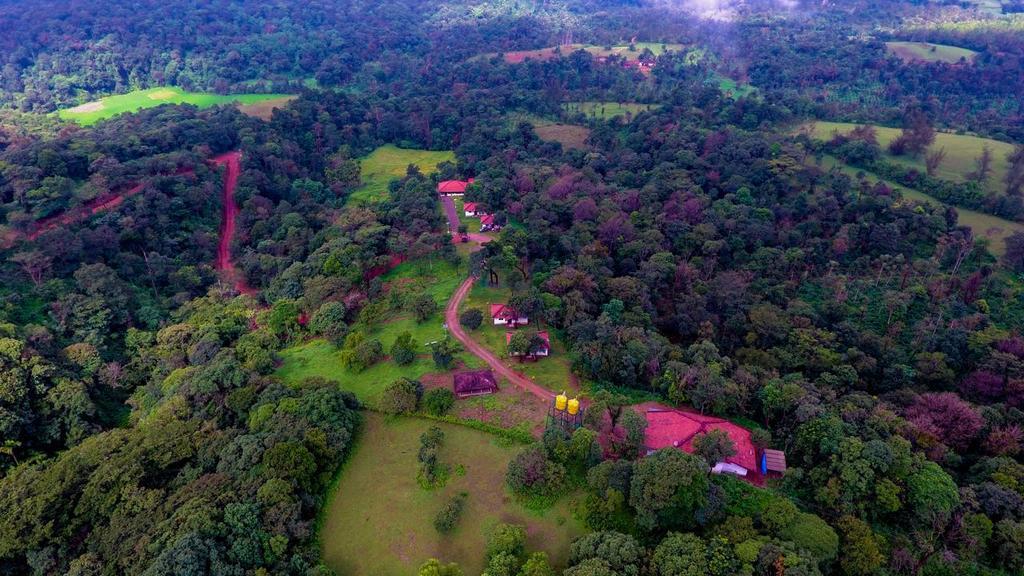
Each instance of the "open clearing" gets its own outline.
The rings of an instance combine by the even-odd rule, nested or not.
[[[992,173],[987,182],[985,188],[990,193],[1001,194],[1005,192],[1003,180],[1007,170],[1007,155],[1013,151],[1013,145],[1004,142],[972,136],[943,133],[936,133],[935,141],[928,150],[932,151],[944,148],[947,155],[935,173],[937,177],[956,182],[963,182],[967,174],[975,169],[975,159],[981,154],[984,147],[988,145],[992,154]],[[901,129],[875,126],[879,144],[882,148],[886,159],[925,172],[924,157],[912,158],[908,156],[893,156],[887,153],[887,145],[901,134]],[[850,123],[818,121],[811,124],[814,138],[825,140],[832,138],[835,133],[845,134],[859,125]]]
[[[362,435],[344,466],[324,513],[320,534],[324,562],[338,573],[356,576],[414,574],[420,564],[431,557],[457,562],[468,575],[482,573],[488,533],[497,523],[506,522],[526,525],[528,550],[545,550],[556,567],[564,568],[570,541],[584,530],[571,514],[569,498],[564,498],[553,507],[541,513],[528,510],[515,503],[503,485],[506,466],[520,447],[507,445],[492,435],[457,425],[439,424],[446,435],[439,459],[452,467],[452,474],[445,487],[429,491],[420,487],[416,482],[419,436],[435,423],[413,418],[387,418],[369,412]],[[466,508],[457,529],[443,537],[433,529],[432,522],[437,512],[452,496],[463,491],[468,493]]]
[[[742,84],[730,78],[716,73],[711,79],[711,83],[718,86],[719,89],[727,95],[736,99],[749,96],[756,92],[756,88],[749,84]]]
[[[968,63],[972,63],[978,53],[971,50],[954,46],[921,42],[894,41],[886,43],[887,51],[906,62],[927,62],[958,63],[962,61]]]
[[[61,119],[75,122],[84,126],[88,126],[123,113],[132,112],[165,104],[189,104],[201,107],[209,107],[217,105],[235,103],[247,105],[268,100],[279,100],[288,96],[283,94],[245,94],[223,95],[204,93],[191,93],[176,87],[158,87],[103,98],[97,101],[58,111],[58,115]]]
[[[958,214],[958,223],[970,227],[976,237],[989,239],[989,251],[999,258],[1006,252],[1005,239],[1012,234],[1019,231],[1024,231],[1024,224],[1003,219],[996,216],[954,206]],[[836,158],[831,156],[825,156],[822,161],[820,167],[826,170],[836,168],[848,175],[856,181],[861,177],[871,183],[882,182],[892,189],[900,192],[904,198],[917,201],[943,206],[948,205],[921,192],[881,178],[875,174],[846,165]]]
[[[657,57],[668,51],[682,51],[686,46],[682,44],[650,42],[638,42],[631,45],[625,44],[610,46],[601,46],[586,44],[572,44],[538,49],[508,52],[504,54],[505,61],[509,63],[521,63],[527,59],[538,60],[548,60],[560,56],[566,56],[578,50],[584,50],[597,57],[607,57],[616,55],[628,60],[637,60],[646,47]]]
[[[563,104],[563,108],[570,114],[582,114],[589,118],[608,120],[617,117],[622,117],[628,121],[633,119],[639,113],[658,109],[661,105],[653,104],[625,103],[609,102],[586,101],[582,102],[572,102]]]
[[[250,116],[269,121],[272,117],[273,110],[285,107],[290,102],[299,96],[294,95],[290,95],[279,98],[265,100],[247,104],[238,104],[238,109],[243,113]]]
[[[360,160],[361,178],[363,184],[350,195],[350,200],[358,202],[380,202],[387,198],[390,180],[403,178],[410,163],[417,166],[422,173],[427,174],[435,172],[438,164],[446,161],[453,162],[455,158],[454,151],[437,151],[406,149],[391,145],[384,145]]]
[[[400,366],[389,359],[383,360],[361,372],[346,367],[341,363],[341,349],[323,340],[315,340],[283,350],[280,355],[283,362],[276,373],[286,383],[295,384],[308,377],[317,376],[338,381],[343,389],[353,392],[363,403],[376,406],[380,395],[386,385],[402,377],[416,379],[437,370],[426,344],[444,338],[445,332],[442,309],[461,281],[465,271],[446,262],[438,260],[403,263],[381,277],[390,291],[399,290],[404,294],[430,293],[438,304],[438,312],[422,323],[416,321],[411,313],[403,311],[386,311],[378,323],[370,327],[356,322],[351,330],[360,330],[369,338],[380,340],[387,355],[395,339],[408,330],[422,350],[412,365]],[[457,356],[468,366],[475,367],[481,364],[474,356],[463,353]]]

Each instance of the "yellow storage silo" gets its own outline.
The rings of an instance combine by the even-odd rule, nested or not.
[[[571,415],[576,415],[579,411],[580,403],[578,399],[574,398],[568,401],[568,413]]]
[[[567,405],[568,399],[564,392],[556,396],[555,401],[555,409],[558,411],[564,411]]]

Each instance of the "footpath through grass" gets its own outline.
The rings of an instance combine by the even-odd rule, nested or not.
[[[942,179],[957,182],[963,182],[968,174],[975,169],[975,159],[981,155],[984,147],[988,146],[992,154],[992,172],[985,186],[986,191],[996,194],[1005,194],[1003,181],[1008,168],[1007,155],[1013,151],[1013,145],[995,140],[971,136],[938,132],[929,151],[945,149],[946,156],[934,175]],[[909,167],[925,172],[924,156],[913,158],[906,156],[893,156],[887,152],[888,145],[900,135],[902,129],[879,126],[875,126],[878,141],[885,159]],[[845,134],[856,128],[859,124],[838,122],[816,121],[810,124],[813,128],[812,136],[817,139],[828,140],[832,138],[834,133]]]
[[[389,144],[382,146],[360,160],[361,176],[363,184],[350,195],[350,200],[360,203],[373,203],[382,201],[387,198],[389,182],[404,177],[410,164],[417,166],[422,173],[429,174],[435,172],[438,164],[445,161],[455,161],[454,151],[437,151],[406,149]]]
[[[88,126],[123,113],[133,112],[166,104],[191,104],[202,108],[218,105],[235,103],[243,105],[249,105],[268,100],[279,100],[287,97],[287,94],[242,94],[224,95],[187,92],[177,87],[159,87],[134,91],[126,94],[110,96],[71,108],[58,111],[58,115],[61,119],[75,122],[84,126]]]
[[[412,418],[389,418],[369,412],[362,435],[345,465],[324,512],[320,535],[323,561],[337,573],[353,576],[386,576],[415,573],[420,564],[431,557],[457,562],[467,574],[480,574],[483,568],[488,534],[495,525],[502,522],[526,525],[528,550],[546,550],[556,568],[564,568],[571,540],[585,531],[579,522],[572,517],[568,496],[551,508],[542,512],[528,510],[516,503],[504,486],[504,476],[508,463],[519,449],[489,434],[457,425],[439,424],[446,435],[439,460],[452,468],[446,487],[426,491],[416,482],[419,436],[436,422]],[[463,491],[468,493],[465,510],[457,527],[451,534],[442,536],[432,526],[435,515],[452,496]]]

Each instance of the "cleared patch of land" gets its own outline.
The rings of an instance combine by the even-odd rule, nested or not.
[[[353,324],[352,330],[362,331],[367,338],[380,340],[386,355],[397,337],[408,330],[419,345],[421,352],[412,364],[401,367],[388,358],[362,371],[353,370],[342,363],[342,354],[339,348],[323,340],[315,340],[283,350],[280,355],[283,362],[275,374],[288,384],[296,384],[308,377],[316,376],[338,381],[343,389],[353,392],[362,402],[372,406],[377,405],[380,394],[388,384],[402,377],[416,379],[437,370],[426,344],[444,338],[443,315],[441,310],[466,273],[445,261],[430,262],[405,262],[381,277],[389,293],[398,292],[405,296],[396,296],[401,299],[413,294],[427,293],[433,296],[438,305],[438,312],[423,322],[417,322],[411,313],[400,310],[385,310],[375,324],[369,326],[362,323]],[[466,365],[475,367],[481,364],[474,356],[463,353],[457,357]]]
[[[279,100],[288,96],[283,94],[244,94],[224,95],[188,92],[176,87],[158,87],[145,90],[134,91],[126,94],[112,96],[71,108],[58,111],[58,115],[61,119],[71,121],[87,126],[123,113],[133,112],[166,104],[189,104],[201,107],[210,107],[215,105],[236,103],[246,105],[269,100]]]
[[[899,41],[886,42],[887,51],[906,62],[928,62],[957,63],[962,62],[971,63],[978,53],[971,50],[954,46],[921,42]]]
[[[976,237],[989,239],[988,249],[993,254],[1000,257],[1006,252],[1005,239],[1014,233],[1020,231],[1024,231],[1024,224],[1003,219],[996,216],[954,206],[958,214],[958,223],[970,227]],[[917,190],[916,190],[879,177],[875,174],[846,165],[836,158],[831,156],[825,156],[822,161],[820,167],[827,169],[837,168],[855,180],[863,178],[870,183],[882,182],[892,189],[900,192],[904,198],[911,200],[942,206],[950,206]]]
[[[511,63],[520,63],[527,59],[540,60],[548,60],[556,57],[569,55],[578,50],[584,50],[597,57],[607,57],[616,55],[627,60],[637,60],[644,50],[649,49],[656,57],[668,51],[682,51],[686,46],[682,44],[650,42],[638,42],[631,45],[625,44],[610,46],[602,46],[586,44],[574,44],[530,50],[508,52],[504,54],[505,61]]]
[[[605,120],[620,117],[630,120],[640,113],[657,109],[661,105],[653,104],[626,103],[610,102],[584,101],[582,102],[571,102],[563,104],[563,109],[572,114],[582,114],[589,118],[593,118]]]
[[[391,145],[384,145],[360,160],[361,177],[363,184],[350,195],[350,200],[358,202],[380,202],[387,198],[389,181],[404,177],[408,166],[415,165],[426,175],[436,171],[437,165],[445,161],[454,161],[455,156],[453,151],[437,151],[406,149]]]
[[[446,436],[439,460],[451,466],[452,472],[446,486],[436,490],[425,490],[416,483],[419,436],[435,423],[413,418],[385,418],[376,414],[367,414],[367,421],[359,441],[344,466],[324,513],[320,533],[323,561],[338,573],[356,576],[414,574],[420,564],[431,557],[457,562],[468,575],[482,573],[488,534],[495,524],[506,522],[527,526],[527,548],[546,551],[556,567],[564,568],[570,541],[584,530],[571,513],[569,499],[565,497],[553,507],[541,513],[528,510],[516,503],[503,484],[507,464],[519,449],[483,432],[455,425],[440,424]],[[435,515],[452,496],[463,491],[468,493],[466,508],[456,529],[450,535],[442,536],[431,527]]]
[[[733,98],[739,98],[749,96],[755,93],[756,89],[751,84],[743,84],[725,76],[716,73],[711,79],[711,83],[718,86],[720,90]]]
[[[291,95],[278,98],[260,101],[248,104],[238,104],[238,110],[247,115],[268,121],[272,118],[272,114],[274,110],[285,107],[290,102],[299,96],[294,95]]]
[[[1013,144],[972,136],[943,133],[938,133],[929,151],[945,148],[946,156],[936,171],[936,177],[956,182],[963,182],[968,174],[975,169],[975,161],[981,154],[984,147],[988,146],[992,154],[992,173],[984,187],[990,193],[1001,194],[1005,192],[1003,181],[1008,167],[1006,157],[1013,149]],[[914,158],[907,156],[893,156],[887,153],[888,144],[900,135],[901,129],[876,126],[877,139],[885,154],[885,159],[925,172],[924,157]],[[831,139],[836,133],[846,134],[859,125],[851,123],[831,122],[820,121],[808,125],[813,128],[812,137],[823,140]]]

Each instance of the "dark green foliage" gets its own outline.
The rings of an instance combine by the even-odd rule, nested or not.
[[[525,496],[551,496],[557,494],[564,489],[566,480],[566,471],[564,465],[550,459],[548,453],[542,445],[533,445],[519,452],[509,464],[506,474],[506,483],[514,493]]]
[[[422,408],[429,414],[436,416],[442,416],[448,413],[455,403],[455,395],[449,388],[436,388],[428,391],[424,394],[422,401]]]
[[[707,503],[709,487],[706,464],[698,458],[676,449],[668,448],[657,451],[652,455],[642,459],[635,465],[631,481],[629,503],[636,512],[638,525],[648,530],[678,528],[685,528],[693,525],[697,511]]]
[[[388,414],[408,414],[417,410],[422,392],[422,384],[406,378],[402,378],[387,385],[381,394],[380,403],[380,409]]]
[[[439,460],[439,453],[444,441],[444,433],[439,427],[434,426],[420,436],[420,447],[417,454],[418,465],[417,480],[424,489],[431,489],[441,487],[446,483],[449,473],[449,466]]]
[[[437,531],[443,534],[446,534],[454,530],[464,510],[468,494],[465,492],[461,492],[451,498],[440,510],[434,520],[434,526]]]
[[[391,347],[390,352],[393,361],[397,364],[401,366],[409,365],[415,360],[419,345],[413,338],[410,332],[402,332],[395,340]]]
[[[481,326],[483,319],[483,312],[477,308],[469,308],[459,316],[460,324],[471,330],[476,330]]]
[[[615,574],[620,574],[624,576],[640,576],[643,562],[643,549],[635,539],[628,535],[616,532],[595,532],[581,537],[575,540],[570,547],[569,566],[578,566],[588,561],[599,560],[606,564]]]
[[[411,304],[412,311],[417,321],[421,323],[425,321],[435,314],[436,314],[440,307],[430,294],[420,294],[415,297]]]
[[[312,332],[321,336],[336,345],[341,345],[347,332],[347,326],[345,322],[347,311],[346,307],[341,302],[325,302],[312,316],[309,323],[309,327]]]

